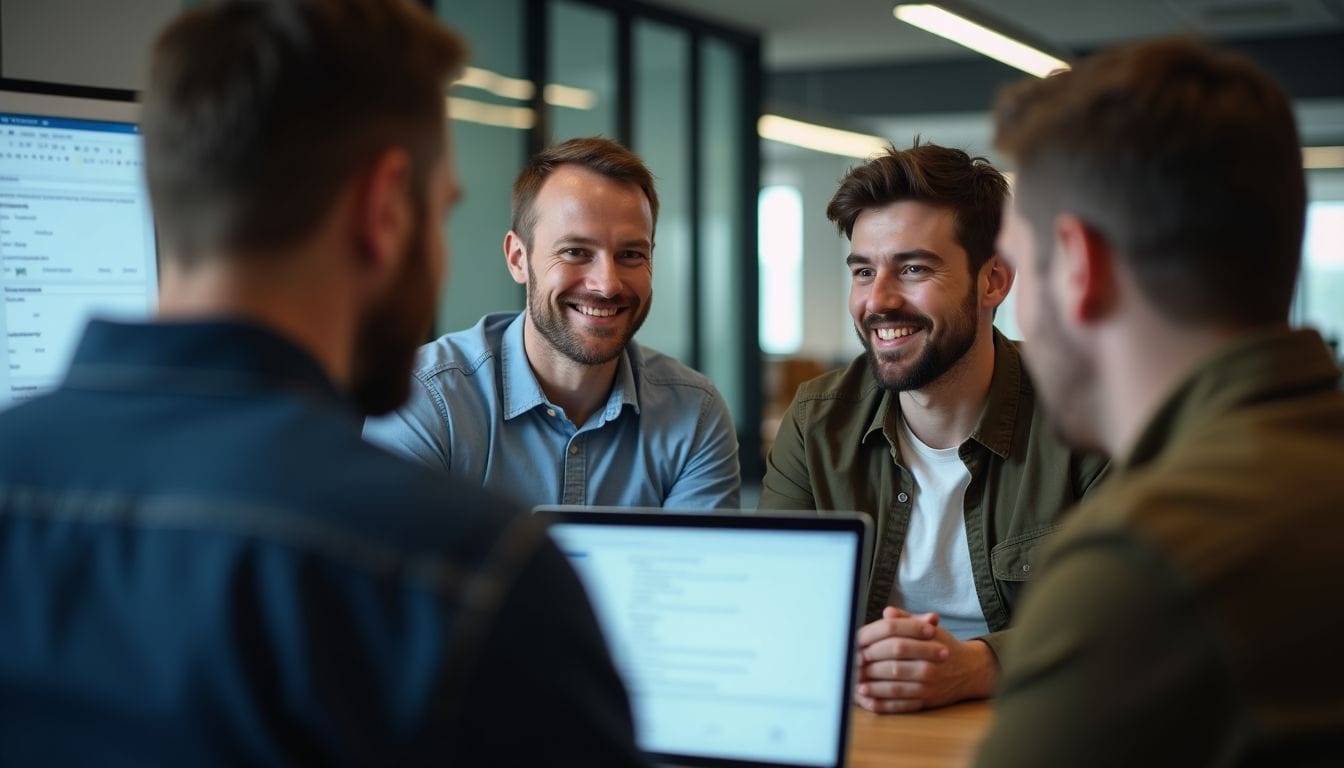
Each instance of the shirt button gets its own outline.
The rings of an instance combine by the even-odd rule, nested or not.
[[[1030,573],[1031,571],[1031,565],[1029,564],[1024,564],[1022,567],[1022,572],[1025,573]]]
[[[579,446],[576,444],[571,444],[569,448],[569,452],[572,456],[579,452]]]
[[[547,408],[546,413],[549,417],[555,417],[556,413],[554,409]]]
[[[909,495],[904,492],[900,492],[897,497],[898,502],[905,503],[909,501]]]

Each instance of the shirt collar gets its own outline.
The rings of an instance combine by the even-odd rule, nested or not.
[[[1183,434],[1248,402],[1282,397],[1297,392],[1332,389],[1339,384],[1341,373],[1320,335],[1312,330],[1294,330],[1281,327],[1256,331],[1229,342],[1198,366],[1177,386],[1145,426],[1122,466],[1129,467],[1149,462]]]
[[[503,401],[504,419],[509,420],[546,403],[545,396],[526,356],[524,340],[524,330],[526,311],[520,313],[506,328],[502,336],[500,353],[503,384]]]
[[[604,417],[608,421],[616,418],[625,405],[631,406],[637,415],[640,411],[634,368],[634,360],[641,357],[637,347],[632,340],[622,352],[619,360],[612,391],[605,410]]]
[[[1030,385],[1025,381],[1020,355],[1014,344],[994,328],[993,337],[995,356],[990,388],[984,409],[969,439],[977,441],[1002,458],[1008,457],[1020,405],[1022,388]],[[898,393],[887,391],[882,394],[880,402],[869,425],[860,438],[863,443],[875,432],[881,432],[895,451],[899,451],[898,434],[900,413]],[[872,387],[877,388],[876,381],[871,381]]]
[[[524,328],[526,311],[522,311],[506,328],[501,339],[501,366],[503,377],[503,397],[504,419],[509,420],[540,406],[556,407],[549,403],[526,356],[524,341]],[[625,405],[630,404],[638,414],[639,409],[632,357],[639,357],[636,345],[631,341],[621,353],[612,389],[603,413],[603,420],[608,421],[614,419]]]
[[[987,402],[976,427],[970,437],[983,445],[1002,459],[1008,457],[1022,401],[1022,391],[1031,385],[1025,377],[1021,357],[1015,345],[995,329],[993,333],[995,352],[995,362]]]

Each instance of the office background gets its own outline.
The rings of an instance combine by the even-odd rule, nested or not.
[[[522,308],[524,294],[505,271],[500,243],[508,227],[509,184],[526,155],[548,142],[598,133],[622,140],[644,156],[657,177],[663,207],[658,226],[653,310],[638,339],[707,373],[723,391],[736,417],[746,483],[758,480],[777,418],[800,380],[847,360],[860,350],[847,313],[846,243],[825,219],[823,211],[839,177],[869,149],[816,149],[758,120],[785,117],[907,145],[917,136],[993,158],[988,111],[995,89],[1022,73],[895,20],[889,0],[666,0],[657,4],[617,0],[423,0],[437,15],[469,36],[474,53],[468,75],[451,93],[457,159],[467,195],[450,223],[453,260],[437,323],[438,332],[461,329],[488,311]],[[1310,209],[1303,269],[1292,319],[1319,328],[1340,353],[1344,330],[1344,0],[997,0],[973,5],[1076,55],[1117,40],[1194,30],[1245,51],[1273,72],[1294,99],[1305,146],[1336,148],[1313,153],[1308,162]],[[149,43],[158,27],[190,0],[0,0],[0,77],[66,86],[139,90]],[[996,319],[1008,335],[1018,336],[1009,306]]]

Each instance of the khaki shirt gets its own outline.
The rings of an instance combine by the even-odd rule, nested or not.
[[[1299,765],[1344,765],[1344,661],[1338,643],[1344,632],[1344,567],[1344,393],[1337,389],[1340,374],[1317,333],[1285,330],[1258,332],[1225,346],[1178,387],[1143,430],[1135,448],[1098,491],[1077,509],[1047,552],[1045,571],[1020,610],[1003,673],[995,724],[979,758],[986,766]]]
[[[1038,548],[1058,527],[1059,516],[1086,493],[1105,469],[1102,458],[1072,452],[1062,445],[1036,410],[1034,390],[1024,371],[1017,344],[994,332],[995,362],[987,403],[974,431],[958,450],[972,477],[964,499],[966,531],[976,591],[991,634],[983,639],[998,653],[1023,584],[1039,575]],[[901,460],[898,438],[900,410],[898,395],[882,389],[873,377],[866,352],[846,367],[802,384],[784,418],[769,458],[760,501],[761,509],[818,510],[855,510],[869,514],[875,521],[875,548],[867,589],[866,622],[878,619],[891,594],[913,504],[913,477]]]

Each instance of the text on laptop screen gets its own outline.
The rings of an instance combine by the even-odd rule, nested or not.
[[[802,765],[831,765],[842,750],[842,712],[848,700],[844,678],[852,658],[851,616],[856,563],[861,547],[854,532],[586,525],[560,522],[552,525],[552,536],[576,569],[587,590],[617,666],[630,692],[640,747],[647,752]]]
[[[87,320],[94,316],[142,320],[152,312],[157,298],[156,244],[149,200],[143,176],[141,138],[136,123],[7,111],[11,99],[64,101],[60,98],[6,93],[0,105],[0,288],[5,303],[0,325],[6,344],[0,351],[0,409],[35,396],[55,386],[62,377]]]

